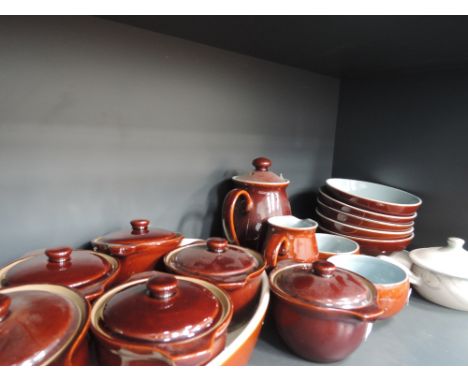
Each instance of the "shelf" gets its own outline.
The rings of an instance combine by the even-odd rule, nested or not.
[[[404,310],[394,317],[385,321],[376,322],[366,342],[361,345],[352,355],[343,361],[330,365],[390,366],[405,365],[409,366],[450,365],[468,365],[468,312],[457,311],[433,304],[418,296],[414,290],[409,304]],[[290,352],[275,331],[272,315],[269,311],[258,342],[248,365],[289,365],[293,366],[310,365],[320,365],[302,359]]]

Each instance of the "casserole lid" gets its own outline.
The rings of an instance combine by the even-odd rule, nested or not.
[[[424,268],[432,270],[436,272],[456,277],[468,279],[468,252],[463,248],[465,241],[459,238],[451,237],[447,241],[447,246],[443,247],[435,247],[415,249],[409,253],[411,260],[416,264]]]
[[[41,365],[48,364],[61,355],[77,334],[86,318],[86,304],[82,297],[72,290],[62,286],[46,284],[32,284],[23,286],[1,289],[0,294],[0,365]]]
[[[74,250],[69,247],[56,247],[58,248],[43,249],[30,252],[24,257],[4,268],[0,273],[0,284],[3,286],[15,286],[27,284],[44,283],[57,284],[79,289],[101,280],[109,275],[114,269],[113,265],[100,254],[92,251],[84,250]]]
[[[328,308],[333,308],[345,310],[362,308],[375,303],[375,288],[369,281],[355,273],[336,267],[334,264],[324,260],[320,260],[313,263],[293,263],[282,267],[280,262],[279,267],[271,273],[270,278],[272,289],[278,292],[282,295],[304,304]]]
[[[285,185],[289,184],[289,180],[285,179],[282,174],[278,175],[275,173],[268,170],[272,164],[271,160],[265,157],[258,157],[251,162],[256,169],[248,174],[235,176],[232,179],[239,182],[253,184],[262,184],[281,185]]]
[[[99,325],[112,335],[131,340],[164,343],[189,339],[209,330],[217,324],[224,314],[221,302],[213,292],[199,283],[180,278],[170,274],[159,272],[153,272],[154,276],[143,282],[133,284],[110,295],[98,314]]]
[[[181,238],[181,234],[158,228],[149,228],[151,221],[144,219],[131,220],[130,224],[132,228],[131,230],[123,230],[111,233],[97,238],[92,241],[93,245],[97,245],[99,247],[105,247],[111,254],[122,255],[133,252],[139,247],[144,246],[148,246],[159,245],[167,241]]]
[[[226,239],[223,238],[213,237],[204,242],[178,248],[165,256],[164,260],[167,267],[176,273],[199,277],[219,282],[242,282],[252,273],[264,268],[264,261],[262,256],[252,250],[233,245],[229,245]]]

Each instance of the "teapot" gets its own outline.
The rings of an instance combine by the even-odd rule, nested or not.
[[[272,164],[270,159],[263,157],[258,157],[251,162],[256,169],[248,174],[234,176],[232,179],[237,187],[230,191],[226,196],[223,203],[222,216],[223,230],[229,242],[258,251],[262,250],[266,232],[267,220],[274,216],[291,215],[291,209],[286,190],[290,181],[268,170]]]

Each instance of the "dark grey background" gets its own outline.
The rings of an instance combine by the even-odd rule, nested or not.
[[[129,219],[140,217],[150,218],[154,226],[180,231],[188,237],[206,237],[212,233],[220,233],[219,206],[230,184],[226,182],[234,173],[250,171],[252,158],[261,155],[269,156],[273,162],[273,169],[291,180],[289,191],[296,215],[310,215],[311,194],[331,173],[338,100],[339,80],[112,22],[92,17],[1,17],[0,22],[0,265],[33,249],[61,245],[82,246],[98,235],[128,226]]]
[[[423,201],[416,223],[416,234],[413,247],[445,245],[447,237],[454,236],[468,239],[468,155],[466,149],[468,134],[468,71],[454,71],[407,75],[396,75],[356,80],[342,80],[333,169],[333,176],[354,178],[378,182],[404,189],[421,197]]]

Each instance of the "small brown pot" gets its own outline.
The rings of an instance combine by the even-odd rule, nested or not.
[[[211,282],[226,291],[232,299],[236,320],[249,310],[255,298],[258,294],[261,283],[261,277],[265,267],[264,259],[260,254],[252,250],[229,244],[225,238],[210,238],[205,242],[181,247],[167,254],[164,259],[167,269],[176,274],[199,278]]]
[[[108,234],[104,236],[96,238],[92,242],[94,250],[105,253],[117,259],[120,264],[120,271],[115,283],[119,284],[125,281],[134,274],[153,270],[156,266],[159,260],[167,253],[177,247],[184,237],[181,234],[157,228],[149,228],[150,220],[132,220],[130,223],[132,227],[131,231],[124,230]]]
[[[63,286],[48,284],[29,284],[21,286],[2,289],[0,293],[0,353],[0,365],[48,365],[81,366],[89,364],[88,343],[87,334],[90,322],[90,305],[78,292]]]
[[[293,263],[287,260],[279,263],[270,275],[270,283],[274,298],[273,312],[279,334],[292,351],[306,359],[318,362],[333,362],[341,360],[350,355],[365,339],[370,329],[371,322],[375,321],[384,311],[377,306],[377,291],[371,282],[356,274],[337,268],[331,262],[320,260],[312,264],[300,263]]]
[[[36,250],[28,253],[22,258],[11,263],[0,270],[0,287],[13,287],[28,284],[47,283],[66,286],[74,289],[82,294],[87,300],[91,302],[102,294],[116,280],[119,270],[119,264],[117,260],[104,254],[85,250],[74,250],[68,247],[53,248]]]
[[[132,280],[109,291],[96,301],[91,314],[91,330],[96,340],[99,365],[204,365],[221,352],[225,345],[228,326],[232,317],[232,304],[228,295],[219,288],[205,281],[153,271],[133,276]]]

